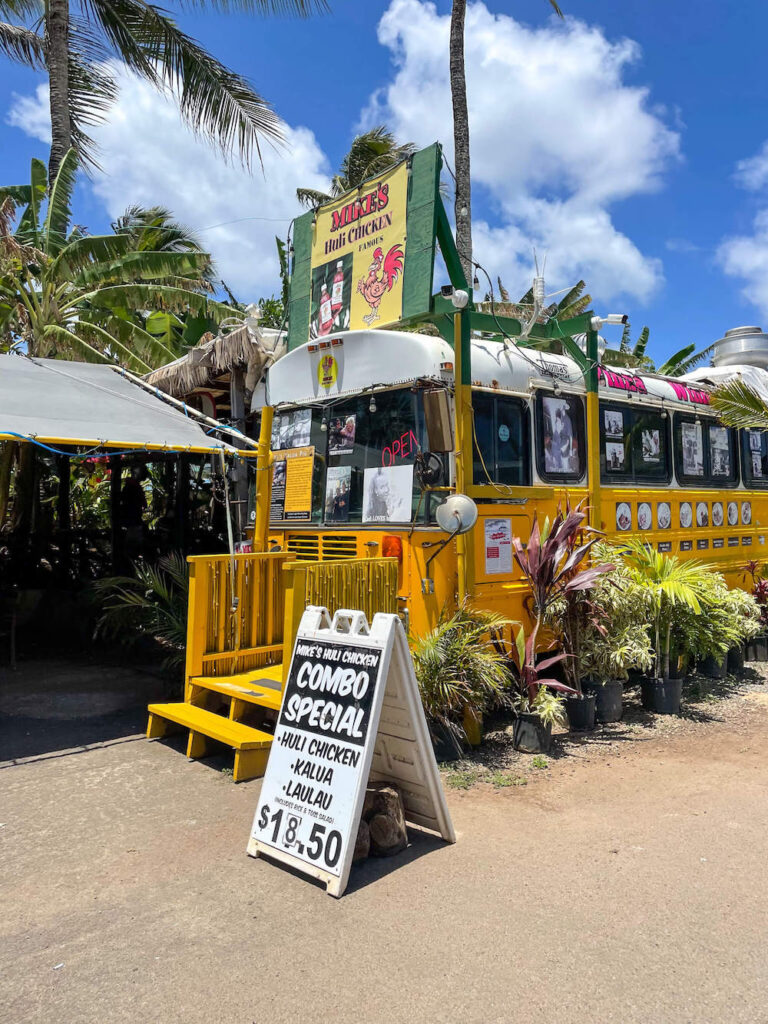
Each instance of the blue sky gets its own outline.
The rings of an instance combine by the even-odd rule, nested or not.
[[[527,287],[533,245],[547,254],[547,284],[553,291],[585,276],[599,312],[627,311],[636,334],[644,323],[651,327],[651,354],[659,358],[691,341],[704,346],[738,323],[768,323],[768,147],[768,90],[763,69],[768,13],[764,0],[743,0],[738,6],[703,0],[694,6],[651,0],[565,0],[566,24],[556,22],[546,0],[488,0],[469,9],[467,50],[473,155],[475,256],[513,291]],[[447,89],[447,0],[331,0],[332,14],[306,21],[181,14],[178,22],[269,97],[287,125],[290,152],[266,155],[264,174],[228,166],[182,127],[171,104],[129,79],[110,125],[98,134],[105,173],[78,188],[76,219],[97,231],[130,202],[164,202],[208,240],[222,273],[244,300],[277,290],[273,238],[296,211],[292,195],[297,184],[322,185],[359,128],[383,120],[420,145],[439,137],[450,154],[450,101]],[[26,180],[31,156],[46,156],[45,97],[38,77],[4,61],[0,81],[0,181]]]

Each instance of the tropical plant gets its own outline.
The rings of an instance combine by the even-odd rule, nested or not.
[[[0,0],[0,16],[12,20],[0,23],[0,51],[11,60],[38,71],[46,71],[49,76],[52,141],[48,176],[53,181],[68,150],[74,146],[83,160],[94,162],[94,145],[87,133],[89,127],[105,120],[119,89],[109,62],[117,60],[159,90],[169,90],[177,96],[181,114],[194,131],[216,143],[226,154],[236,147],[246,165],[261,138],[276,142],[283,137],[279,119],[266,100],[256,93],[248,81],[219,62],[196,41],[181,31],[167,10],[144,0]],[[327,10],[324,0],[205,0],[187,4],[179,2],[176,7],[205,7],[224,13],[236,10],[263,14],[284,12],[304,17],[316,9]]]
[[[687,609],[697,615],[702,612],[702,605],[706,603],[706,594],[712,583],[711,567],[696,560],[681,561],[677,557],[663,555],[636,538],[625,543],[622,557],[633,579],[647,590],[652,606],[652,640],[656,678],[669,679],[672,632],[679,615]]]
[[[471,284],[473,276],[471,209],[470,138],[466,87],[464,45],[466,0],[453,0],[450,25],[449,64],[453,116],[455,177],[455,189],[454,206],[456,229],[456,245],[466,281]],[[549,0],[550,5],[559,17],[564,17],[556,0]]]
[[[94,596],[102,610],[97,623],[95,635],[127,644],[135,643],[141,637],[152,637],[170,651],[164,663],[170,667],[179,665],[183,661],[186,636],[188,588],[188,565],[181,552],[173,552],[160,558],[155,565],[139,561],[134,564],[135,576],[114,576],[95,581],[93,585]]]
[[[329,193],[307,188],[297,188],[297,200],[305,207],[318,207],[352,189],[356,188],[370,178],[382,174],[392,166],[412,155],[416,148],[412,143],[398,144],[392,132],[385,125],[380,125],[354,138],[349,150],[343,159],[339,171],[332,177]]]
[[[510,677],[504,657],[498,652],[489,638],[490,630],[501,630],[510,624],[508,620],[492,613],[478,611],[466,606],[450,616],[443,614],[434,628],[426,634],[411,639],[411,650],[425,714],[431,723],[439,725],[453,738],[458,749],[466,736],[462,722],[465,708],[476,717],[492,708],[509,702]]]
[[[212,300],[206,276],[210,267],[210,256],[193,248],[179,248],[165,244],[162,227],[148,223],[149,242],[136,219],[117,234],[88,236],[79,226],[71,227],[71,201],[77,170],[77,153],[69,150],[49,191],[47,187],[45,168],[40,160],[32,160],[30,185],[0,188],[0,203],[7,214],[10,204],[25,204],[14,233],[9,230],[9,218],[0,218],[0,335],[6,348],[22,347],[31,355],[43,357],[59,356],[101,362],[118,362],[142,373],[181,354],[174,334],[158,326],[152,315],[199,316],[216,323],[227,317],[242,316],[230,307]],[[161,248],[147,247],[157,241]]]
[[[627,681],[629,669],[647,671],[652,667],[653,661],[648,626],[652,616],[652,602],[647,589],[640,585],[622,562],[620,551],[601,541],[592,548],[592,559],[599,564],[612,563],[612,571],[598,579],[591,591],[579,594],[586,606],[579,617],[581,627],[575,664],[580,680],[588,679],[601,684],[613,679]],[[552,605],[551,618],[555,623],[566,614],[565,601],[557,601]]]
[[[671,646],[673,650],[694,660],[712,657],[719,661],[734,647],[757,636],[762,630],[759,607],[755,597],[738,588],[730,590],[723,576],[716,572],[710,572],[707,587],[700,600],[703,613],[697,614],[687,605],[679,606],[674,617],[671,638]]]
[[[530,601],[533,626],[529,639],[532,653],[536,653],[540,630],[550,615],[550,609],[554,602],[562,601],[566,613],[560,629],[564,647],[570,663],[566,670],[574,685],[571,689],[581,692],[576,664],[578,656],[579,619],[584,606],[575,596],[591,591],[599,577],[612,570],[612,565],[594,565],[588,568],[581,568],[582,563],[598,538],[598,533],[587,526],[587,515],[582,503],[572,509],[567,502],[564,510],[560,507],[551,523],[547,518],[541,531],[536,513],[527,546],[517,535],[512,538],[513,555],[530,589]],[[582,542],[586,532],[594,533],[593,538]]]
[[[740,378],[735,378],[718,386],[710,395],[710,404],[722,422],[728,426],[745,429],[768,430],[768,404],[755,389]]]
[[[631,342],[630,327],[627,323],[624,328],[619,350],[606,348],[601,361],[606,365],[644,370],[666,376],[676,377],[685,374],[710,357],[714,349],[714,344],[697,352],[695,342],[685,346],[666,359],[660,366],[656,367],[653,360],[645,353],[649,337],[649,327],[643,327],[634,346]]]
[[[714,350],[714,343],[697,352],[694,342],[681,349],[669,358],[657,368],[656,372],[661,375],[675,377],[681,376],[689,372],[706,360],[710,358]]]
[[[759,563],[754,560],[749,560],[744,567],[742,578],[745,582],[748,577],[752,584],[752,595],[756,602],[760,611],[760,618],[763,628],[768,627],[768,579],[765,575],[765,565],[761,568]]]
[[[503,628],[491,630],[492,642],[499,656],[506,662],[514,683],[512,706],[517,714],[536,714],[546,726],[548,720],[559,725],[565,720],[562,699],[549,691],[574,694],[575,690],[553,677],[544,674],[567,657],[564,653],[558,653],[542,659],[537,657],[536,638],[532,632],[527,638],[521,624],[517,632],[513,635],[511,644],[504,640]]]

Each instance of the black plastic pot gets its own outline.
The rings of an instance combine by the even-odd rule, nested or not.
[[[430,736],[435,753],[435,757],[438,762],[450,762],[457,761],[463,754],[460,744],[453,733],[445,726],[437,722],[431,722],[430,727]]]
[[[585,694],[581,696],[567,696],[566,703],[570,730],[576,732],[592,731],[595,727],[595,713],[596,699],[594,694]]]
[[[642,705],[644,709],[660,714],[679,714],[680,710],[682,693],[682,680],[653,678],[646,677],[641,682],[641,691]]]
[[[623,712],[623,692],[624,688],[622,680],[609,680],[601,684],[591,681],[586,681],[582,683],[583,692],[595,695],[595,713],[596,721],[604,724],[617,722],[621,720]]]
[[[757,637],[754,642],[755,646],[755,660],[759,662],[766,662],[768,659],[768,640],[764,637]]]
[[[726,657],[724,654],[719,661],[715,656],[707,656],[701,663],[699,667],[701,674],[710,678],[721,679],[725,678],[727,671]]]
[[[529,753],[545,753],[549,751],[551,744],[551,723],[544,725],[537,715],[529,713],[521,713],[514,722],[513,731],[513,745],[516,750]]]
[[[744,644],[733,648],[728,652],[727,659],[727,671],[730,673],[738,673],[744,668],[745,656]]]

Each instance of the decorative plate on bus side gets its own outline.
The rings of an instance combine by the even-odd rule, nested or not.
[[[698,527],[705,527],[709,526],[709,513],[708,504],[705,502],[698,502],[696,506],[696,522]]]
[[[668,529],[671,525],[671,505],[667,502],[660,502],[657,506],[657,527],[660,529]]]
[[[715,527],[723,526],[724,518],[723,502],[714,502],[712,505],[712,525]]]
[[[632,515],[631,506],[625,502],[617,503],[616,510],[616,525],[618,530],[625,531],[631,529],[632,523]]]
[[[650,503],[643,502],[638,505],[638,528],[641,530],[647,530],[651,528],[652,524],[652,511]]]
[[[736,501],[729,501],[727,507],[727,517],[729,526],[737,526],[739,517],[738,504]]]
[[[687,528],[691,526],[693,521],[693,512],[691,502],[682,502],[680,505],[679,516],[680,526],[683,528]]]
[[[752,517],[751,502],[742,502],[741,509],[741,523],[746,526],[750,525]]]

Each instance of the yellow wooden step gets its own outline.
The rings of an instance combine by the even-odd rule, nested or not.
[[[282,701],[282,692],[278,680],[282,674],[282,666],[276,666],[269,670],[278,678],[254,677],[254,673],[243,673],[227,676],[212,677],[208,676],[196,676],[189,679],[190,686],[213,691],[279,712]],[[190,693],[187,698],[194,701],[194,695]],[[263,672],[267,670],[256,670]]]
[[[169,722],[190,729],[186,755],[192,759],[204,757],[208,751],[208,740],[214,740],[234,748],[235,756],[233,777],[236,782],[264,774],[273,737],[270,733],[231,720],[187,703],[149,704],[149,717],[147,731],[147,738],[159,738],[166,734]]]

